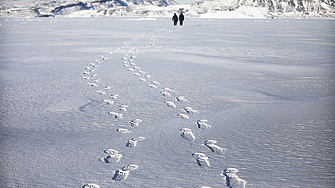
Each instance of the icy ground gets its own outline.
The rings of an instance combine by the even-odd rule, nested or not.
[[[0,21],[1,69],[1,118],[0,187],[83,187],[86,183],[107,187],[163,187],[174,188],[227,187],[220,172],[230,168],[233,173],[237,169],[238,182],[247,181],[246,188],[291,188],[295,187],[322,188],[335,187],[334,146],[334,58],[334,20],[281,20],[187,19],[184,27],[173,27],[170,18],[144,19],[132,18],[53,18],[48,19],[13,19]]]

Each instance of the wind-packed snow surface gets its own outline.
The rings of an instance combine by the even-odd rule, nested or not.
[[[152,19],[126,18],[48,18],[43,19],[19,19],[1,20],[0,30],[1,48],[1,169],[1,187],[118,187],[123,188],[153,187],[182,188],[209,187],[287,188],[300,187],[327,188],[334,187],[334,85],[334,20],[236,20],[186,19],[184,27],[173,27],[169,18]]]

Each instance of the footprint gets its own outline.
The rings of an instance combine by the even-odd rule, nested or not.
[[[232,188],[245,188],[245,186],[247,182],[239,177],[235,174],[239,171],[235,168],[226,168],[220,175],[221,179],[223,180],[225,185]]]
[[[206,157],[205,154],[201,153],[195,153],[191,155],[196,158],[197,164],[200,166],[210,166],[209,159],[208,161],[209,157]]]
[[[209,160],[208,162],[209,157],[198,157],[200,158],[196,158],[197,164],[200,166],[210,166]]]
[[[100,82],[100,79],[99,79],[92,80],[96,83]]]
[[[177,116],[179,116],[183,119],[189,119],[189,116],[186,114],[177,114]]]
[[[98,185],[89,183],[87,184],[86,184],[82,187],[85,188],[100,188]]]
[[[157,86],[153,84],[148,84],[149,87],[153,88],[157,88]]]
[[[89,77],[83,76],[82,78],[86,80],[89,80],[91,78]]]
[[[150,79],[151,77],[151,75],[147,75],[144,77]]]
[[[193,153],[192,156],[196,158],[199,157],[203,157],[207,156],[203,153]]]
[[[223,155],[226,150],[225,148],[222,148],[216,145],[214,145],[218,142],[214,140],[208,140],[206,141],[205,141],[204,145],[208,147],[211,151],[220,155]]]
[[[111,155],[108,155],[104,158],[101,160],[107,163],[118,163],[120,160],[122,156],[122,154],[115,154]]]
[[[114,175],[112,179],[112,180],[119,181],[123,181],[123,180],[127,179],[127,178],[129,175],[129,171],[135,170],[139,167],[136,165],[129,165],[127,166],[126,166],[119,170],[116,170]]]
[[[110,98],[114,99],[118,99],[116,98],[120,95],[111,95]]]
[[[86,83],[89,85],[93,87],[98,87],[98,84],[94,83]]]
[[[101,95],[105,95],[107,93],[104,91],[94,91],[97,93]]]
[[[198,120],[197,122],[198,128],[203,128],[201,129],[210,128],[212,127],[205,122],[208,122],[208,120]]]
[[[164,102],[167,106],[172,108],[176,108],[176,106],[173,102],[169,101],[165,101],[167,102]]]
[[[132,68],[139,70],[142,68],[135,66]]]
[[[143,74],[147,73],[141,70],[137,71],[142,74]]]
[[[92,72],[97,71],[97,69],[91,69],[88,71]]]
[[[182,138],[184,138],[186,140],[191,141],[195,140],[195,137],[191,130],[191,129],[186,128],[182,128],[181,130],[180,128]]]
[[[108,90],[112,89],[111,88],[110,86],[107,86],[103,89]]]
[[[183,96],[178,96],[177,98],[176,96],[176,101],[181,102],[188,102],[188,100]]]
[[[138,166],[136,165],[126,165],[128,166],[124,166],[122,169],[122,170],[127,171],[132,171],[138,169]]]
[[[142,120],[140,119],[132,119],[134,120],[130,121],[131,126],[136,127],[138,127],[140,122],[142,122]]]
[[[129,171],[117,170],[116,170],[114,175],[112,179],[113,180],[118,181],[122,181],[126,179],[127,179],[128,175],[129,175]]]
[[[125,105],[121,105],[120,107],[119,105],[119,110],[123,111],[127,111],[127,109],[125,109],[129,106]]]
[[[114,155],[112,154],[117,154],[120,153],[116,150],[112,149],[106,149],[108,150],[104,150],[104,153]]]
[[[141,81],[146,81],[146,79],[144,78],[137,78]]]
[[[128,141],[126,145],[126,147],[135,147],[137,145],[137,141],[129,140]]]
[[[155,85],[159,85],[161,84],[156,81],[151,81],[150,83],[154,84]]]
[[[107,154],[109,154],[105,157],[100,159],[102,161],[106,163],[115,163],[119,162],[122,156],[122,154],[119,154],[117,150],[112,149],[108,149],[103,152]]]
[[[171,96],[170,93],[169,93],[165,91],[159,93],[163,96]]]
[[[101,100],[104,102],[108,105],[113,105],[115,101],[107,100]]]
[[[169,88],[163,88],[162,90],[170,92],[175,92],[175,91]]]
[[[129,67],[129,65],[125,64],[124,63],[124,67]]]
[[[117,112],[109,112],[107,113],[113,116],[117,119],[123,119],[123,114],[115,113]]]
[[[145,139],[145,137],[139,137],[135,138],[132,138],[130,141],[129,139],[126,145],[126,147],[136,147],[138,141],[141,141]]]
[[[126,133],[130,133],[132,132],[127,129],[121,128],[117,128],[116,130],[117,132],[124,133],[124,134]]]
[[[84,71],[83,74],[85,75],[89,75],[91,73],[87,71]]]
[[[140,76],[140,73],[133,73],[133,75],[138,76]]]
[[[196,110],[192,109],[192,107],[185,107],[184,110],[189,114],[197,114],[200,113]]]
[[[91,77],[95,77],[99,75],[97,74],[92,74]]]

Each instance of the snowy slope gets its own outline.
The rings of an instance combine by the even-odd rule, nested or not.
[[[79,11],[86,10],[93,10],[96,12],[104,11],[111,8],[120,7],[125,7],[137,5],[145,5],[164,6],[178,4],[172,0],[128,0],[124,1],[120,0],[101,0],[79,1],[70,0],[66,1],[45,1],[10,1],[2,3],[1,11],[2,15],[7,15],[5,14],[16,16],[39,16],[39,17],[60,15],[64,15]]]
[[[74,1],[69,1],[4,1],[1,6],[0,16],[5,17],[44,17],[55,16],[59,17],[66,16],[76,17],[89,16],[149,16],[170,17],[175,12],[183,11],[187,17],[198,17],[227,18],[231,17],[238,18],[266,18],[270,17],[315,18],[335,18],[335,6],[333,1],[319,0],[312,1],[306,0],[256,0],[201,0],[193,3],[185,4],[179,4],[172,0],[141,1],[137,0],[127,1],[118,0]]]
[[[317,0],[313,1],[305,0],[227,0],[223,1],[217,0],[203,0],[192,3],[192,7],[196,7],[201,10],[207,12],[229,11],[233,11],[241,7],[265,7],[268,11],[268,17],[279,17],[277,16],[284,17],[334,17],[335,10],[335,6],[334,1],[329,0]]]
[[[331,0],[276,0],[237,0],[237,4],[240,6],[256,6],[267,7],[271,16],[284,16],[293,17],[297,16],[302,17],[334,17],[335,9],[335,2]]]

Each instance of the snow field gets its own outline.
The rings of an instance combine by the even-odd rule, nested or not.
[[[326,26],[329,21],[319,23],[312,20],[299,21],[293,20],[230,20],[220,21],[189,19],[184,27],[172,28],[170,20],[160,19],[153,21],[118,19],[39,19],[35,20],[14,20],[2,23],[5,50],[1,56],[6,68],[2,70],[3,103],[6,108],[2,122],[3,137],[6,141],[1,154],[7,165],[1,176],[8,187],[43,187],[47,186],[84,187],[243,187],[247,181],[246,187],[329,187],[333,184],[332,147],[333,121],[329,105],[333,101],[334,79],[331,73],[334,63],[330,57],[333,52],[330,40],[334,35]],[[17,151],[26,151],[24,156]],[[49,41],[46,46],[44,38]]]

